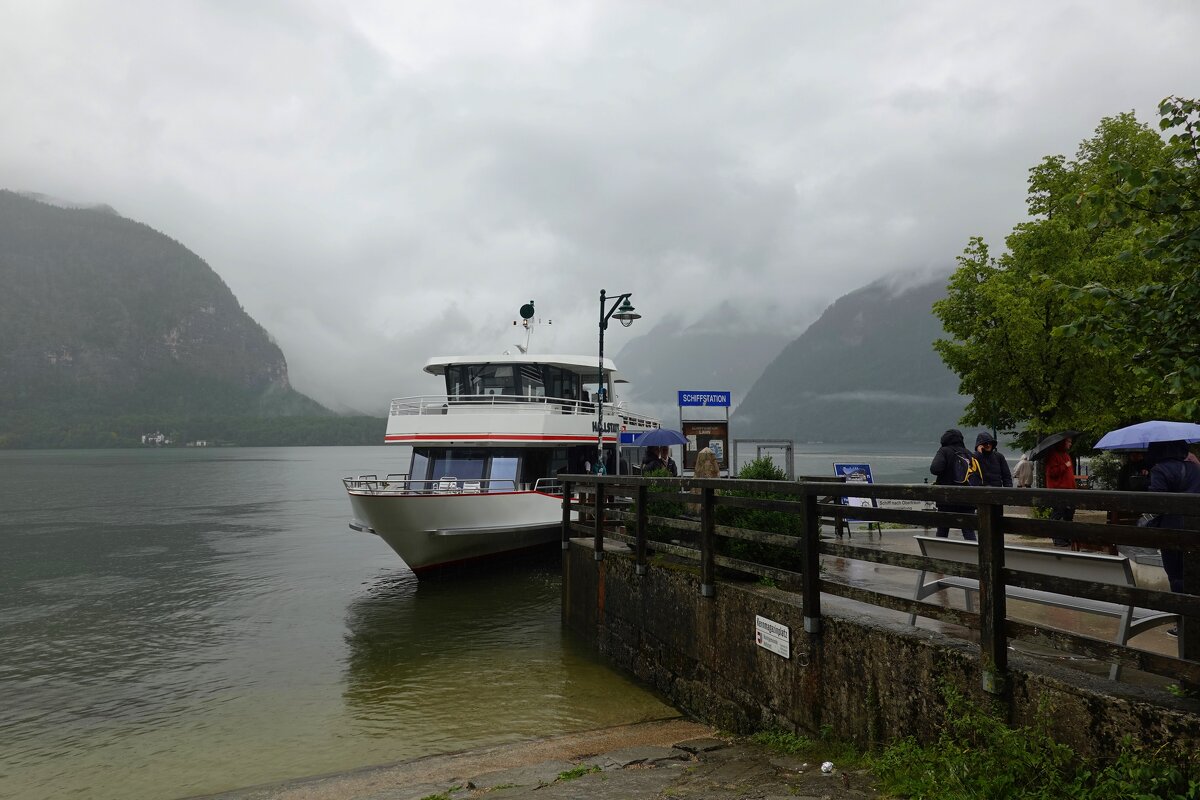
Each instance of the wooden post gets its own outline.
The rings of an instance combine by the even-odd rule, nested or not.
[[[1200,617],[1182,615],[1178,626],[1179,644],[1178,656],[1193,661],[1200,661]],[[1193,548],[1182,548],[1183,570],[1183,592],[1194,595],[1200,595],[1200,554]],[[1181,680],[1180,684],[1185,690],[1200,691],[1200,687],[1189,681]]]
[[[982,688],[991,694],[1002,695],[1007,691],[1007,639],[1005,627],[1006,613],[1006,597],[1003,576],[1004,562],[1003,505],[989,503],[978,505],[980,633]]]
[[[571,482],[567,481],[562,484],[562,496],[563,500],[562,511],[562,518],[561,545],[563,550],[569,549],[569,545],[571,520],[571,506],[573,499],[573,487]]]
[[[805,632],[811,635],[821,634],[820,583],[820,522],[818,506],[820,486],[800,481],[806,488],[804,496],[804,508],[801,529],[800,551],[801,555],[802,588],[802,609]]]
[[[636,556],[635,571],[637,575],[645,575],[647,571],[646,554],[647,527],[648,523],[648,487],[644,484],[639,484],[637,488],[636,501]]]
[[[595,484],[594,529],[594,561],[602,561],[604,548],[603,535],[604,507],[604,486],[598,482]]]
[[[715,517],[715,489],[706,486],[702,491],[700,546],[700,567],[701,581],[700,594],[705,597],[713,597],[715,593],[715,575],[714,560],[715,538],[714,533]]]

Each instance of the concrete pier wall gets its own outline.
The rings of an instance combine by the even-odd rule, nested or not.
[[[718,583],[715,598],[700,597],[699,574],[692,568],[651,563],[645,575],[637,575],[632,557],[612,550],[595,562],[590,541],[573,541],[563,556],[563,618],[566,625],[595,645],[612,663],[653,687],[680,709],[722,729],[741,732],[777,727],[813,732],[827,728],[834,735],[866,747],[909,735],[929,740],[946,711],[941,688],[945,683],[982,702],[995,701],[979,687],[978,649],[968,642],[867,614],[840,609],[823,615],[820,635],[805,635],[799,595],[750,584]],[[1113,756],[1124,736],[1149,744],[1192,742],[1200,748],[1200,701],[1176,699],[1163,691],[1117,683],[1013,654],[1010,666],[1009,720],[1016,725],[1032,724],[1043,708],[1053,736],[1086,756]],[[789,628],[790,659],[764,649],[755,642],[756,614]]]

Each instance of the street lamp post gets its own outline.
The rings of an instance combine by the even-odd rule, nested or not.
[[[597,407],[597,457],[593,471],[597,474],[605,474],[604,463],[603,438],[604,431],[603,416],[603,404],[606,392],[604,377],[604,334],[608,326],[608,321],[612,318],[618,319],[624,327],[628,327],[640,316],[629,301],[632,293],[625,293],[612,298],[607,298],[606,291],[602,289],[600,293],[599,352],[598,378],[596,403]]]

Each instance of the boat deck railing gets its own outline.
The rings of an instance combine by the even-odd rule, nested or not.
[[[453,476],[445,476],[434,479],[410,479],[407,474],[389,474],[381,479],[375,474],[366,474],[356,477],[342,478],[345,489],[358,494],[388,495],[483,494],[497,492],[514,492],[518,490],[517,482],[512,479],[463,479]],[[561,494],[561,486],[555,491],[536,489],[550,493]]]
[[[592,401],[542,396],[526,396],[490,394],[486,395],[425,395],[393,399],[390,406],[390,416],[407,416],[510,413],[519,414],[564,414],[595,415],[597,411],[596,404]],[[625,410],[621,401],[615,405],[606,403],[605,414],[617,414],[623,423],[652,428],[660,426],[657,419]]]

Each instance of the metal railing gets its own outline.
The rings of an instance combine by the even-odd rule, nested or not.
[[[1009,638],[1047,639],[1053,648],[1174,678],[1190,688],[1200,688],[1200,531],[1050,520],[1006,513],[1006,508],[1069,507],[1116,512],[1115,519],[1134,518],[1141,513],[1182,515],[1200,521],[1200,495],[1190,494],[844,483],[833,487],[824,478],[787,481],[565,475],[562,532],[564,550],[573,534],[593,538],[594,559],[602,561],[606,537],[633,546],[637,574],[646,574],[648,549],[698,562],[701,595],[713,596],[721,568],[732,574],[768,577],[800,588],[805,632],[820,635],[822,593],[979,630],[982,684],[987,691],[1005,692]],[[1005,567],[1005,533],[1027,538],[1066,539],[1099,546],[1119,544],[1182,551],[1184,558],[1184,592],[1176,593],[1013,570]],[[1173,657],[1007,617],[1006,586],[1179,614],[1180,658]],[[867,522],[974,529],[978,532],[978,564],[967,564],[888,550],[849,545],[821,538],[822,517],[839,522],[847,517]],[[978,580],[979,612],[931,604],[830,579],[820,573],[822,555]],[[717,510],[725,507],[777,511],[798,517],[798,535],[721,526]],[[976,509],[972,513],[852,506],[838,503],[838,496],[940,503]],[[723,554],[721,538],[770,545],[778,556],[752,561]],[[694,512],[686,516],[651,516],[650,506],[663,503],[684,503]],[[650,526],[695,538],[695,545],[649,539]],[[633,536],[616,530],[618,522],[633,526]],[[581,486],[588,494],[586,503],[575,497]],[[580,521],[572,521],[571,511],[579,511]]]
[[[486,395],[427,395],[398,398],[391,401],[389,416],[417,416],[455,414],[509,413],[518,414],[541,414],[595,415],[597,411],[595,402],[572,399],[541,396],[526,396],[490,394]],[[619,401],[616,405],[606,403],[604,412],[618,416],[623,424],[641,427],[659,427],[658,419],[625,410]]]
[[[352,477],[342,478],[345,490],[360,494],[398,496],[407,495],[457,494],[483,494],[493,492],[516,492],[518,487],[514,479],[460,479],[454,476],[445,476],[440,478],[410,480],[406,474],[392,474],[381,480],[374,475],[363,475],[356,478]]]

